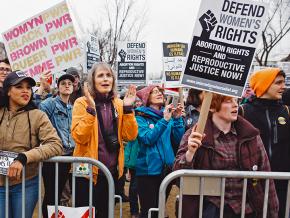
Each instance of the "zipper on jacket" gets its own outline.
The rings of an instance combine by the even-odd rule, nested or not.
[[[106,104],[104,102],[104,109],[106,112]]]
[[[277,123],[275,119],[274,122],[274,130],[273,128],[274,132],[273,143],[276,144],[278,143],[278,135],[277,131],[278,133],[277,127]]]
[[[269,154],[269,158],[271,158],[272,154],[272,149],[271,134],[272,136],[271,131],[271,122],[269,114],[269,110],[267,108],[266,110],[266,117],[268,125],[269,135],[269,139],[268,144],[269,142],[268,146]]]

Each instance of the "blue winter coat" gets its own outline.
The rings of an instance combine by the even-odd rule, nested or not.
[[[175,157],[173,146],[174,145],[178,147],[185,130],[184,125],[182,118],[171,118],[169,122],[164,119],[162,115],[154,112],[151,108],[147,107],[140,107],[136,109],[136,118],[138,125],[138,132],[139,150],[137,159],[136,164],[136,175],[160,175],[164,164],[173,165]]]
[[[59,96],[54,97],[56,98],[48,98],[40,103],[39,108],[46,113],[55,129],[56,129],[59,137],[61,138],[64,149],[64,154],[69,155],[67,154],[72,154],[73,150],[75,146],[75,143],[71,135],[72,110],[72,105],[68,104],[66,104],[61,100]]]

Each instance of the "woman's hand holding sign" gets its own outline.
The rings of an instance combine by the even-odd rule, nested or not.
[[[23,169],[23,166],[21,162],[16,160],[17,161],[13,161],[11,165],[10,165],[8,169],[7,176],[10,178],[19,180],[21,178],[21,174]]]

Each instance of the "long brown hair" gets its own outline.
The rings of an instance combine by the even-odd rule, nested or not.
[[[93,98],[95,98],[98,92],[95,87],[95,75],[97,71],[101,70],[105,70],[111,73],[113,77],[113,80],[112,89],[109,94],[112,94],[115,98],[116,96],[116,76],[112,69],[110,65],[104,62],[98,62],[93,65],[89,73],[87,81],[88,81],[88,85],[89,91]]]

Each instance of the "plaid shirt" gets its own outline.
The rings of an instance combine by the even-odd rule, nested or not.
[[[237,121],[233,123],[230,132],[226,134],[217,129],[210,118],[207,121],[205,129],[205,137],[202,142],[202,146],[197,150],[193,159],[191,162],[187,162],[185,155],[188,148],[188,138],[192,130],[192,128],[185,133],[181,141],[174,165],[174,170],[183,169],[225,170],[236,170],[251,171],[255,170],[260,171],[271,171],[269,161],[261,139],[259,135],[259,131],[252,126],[248,121],[239,116]],[[246,213],[256,212],[258,217],[262,217],[264,194],[264,180],[258,180],[255,186],[249,178],[247,189],[247,194]],[[226,178],[225,203],[231,207],[235,213],[241,214],[242,194],[243,180]],[[273,180],[270,180],[269,198],[268,205],[268,218],[278,218],[278,213],[279,205],[275,189]],[[186,211],[186,214],[196,214],[191,217],[195,217],[198,213],[198,198],[193,198],[191,204],[196,206],[189,208],[189,207],[182,209]],[[219,208],[220,206],[220,197],[205,197]]]
[[[238,163],[237,150],[238,142],[236,129],[235,129],[233,124],[230,131],[225,134],[214,125],[213,126],[213,135],[216,154],[213,157],[213,169],[216,170],[224,170],[224,169],[236,171],[240,170]],[[241,213],[242,192],[243,186],[243,179],[237,178],[227,178],[225,186],[225,205],[228,204],[233,210],[237,214]],[[220,208],[220,197],[209,196],[205,198]],[[246,208],[245,210],[246,214],[252,213],[253,211],[249,204],[250,203],[246,203]]]

